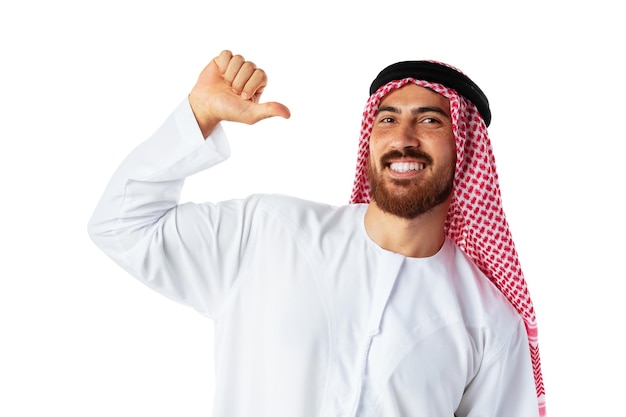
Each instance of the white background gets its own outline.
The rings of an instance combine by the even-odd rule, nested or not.
[[[209,416],[213,397],[212,324],[192,310],[173,303],[134,280],[96,249],[86,234],[86,223],[110,175],[128,151],[151,134],[188,93],[202,67],[224,48],[240,53],[267,71],[270,83],[263,99],[280,101],[292,108],[292,119],[268,120],[254,126],[228,126],[234,157],[219,167],[190,179],[183,199],[218,200],[261,192],[279,192],[337,204],[346,203],[351,190],[360,120],[370,82],[383,67],[398,60],[437,59],[459,67],[479,84],[490,99],[493,121],[490,131],[500,175],[504,205],[536,308],[549,416],[623,415],[625,301],[622,293],[624,245],[623,173],[625,89],[623,68],[625,31],[618,3],[609,0],[496,2],[468,1],[259,1],[159,0],[49,1],[4,1],[0,7],[0,188],[2,199],[0,206],[0,416]]]

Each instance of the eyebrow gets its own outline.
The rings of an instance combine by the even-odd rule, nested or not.
[[[417,115],[432,112],[440,114],[446,117],[450,117],[450,115],[441,108],[436,106],[425,106],[411,109],[411,115]],[[392,113],[401,114],[401,112],[399,108],[392,106],[384,106],[379,108],[377,114],[388,111]]]

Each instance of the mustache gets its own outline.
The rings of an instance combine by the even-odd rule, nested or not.
[[[422,160],[428,164],[432,164],[432,157],[428,154],[416,148],[406,148],[402,151],[398,150],[392,150],[380,157],[381,165],[388,165],[390,160],[405,157],[409,157],[418,159]]]

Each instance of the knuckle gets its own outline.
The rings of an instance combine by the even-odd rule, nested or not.
[[[250,61],[247,61],[243,63],[242,68],[247,69],[245,70],[253,71],[256,69],[256,65],[254,63]]]
[[[266,72],[262,69],[260,68],[256,68],[255,70],[256,76],[260,78],[265,79],[267,78]]]
[[[242,55],[236,54],[237,55],[233,55],[231,58],[232,61],[244,62],[244,59]]]

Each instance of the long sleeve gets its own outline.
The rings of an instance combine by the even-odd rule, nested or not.
[[[457,411],[457,416],[485,416],[518,416],[523,417],[538,416],[535,387],[526,333],[523,323],[521,322],[507,343],[492,357],[485,358],[473,380],[466,389],[460,406]]]
[[[219,163],[229,157],[230,149],[223,131],[220,126],[204,141],[189,104],[186,99],[152,136],[132,151],[120,165],[110,180],[89,222],[88,233],[96,245],[129,273],[156,291],[180,303],[191,306],[204,315],[211,316],[218,298],[230,287],[235,279],[247,236],[246,216],[250,214],[245,201],[233,201],[220,204],[178,204],[185,178]]]

